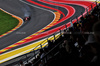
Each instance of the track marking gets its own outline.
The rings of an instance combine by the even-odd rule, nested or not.
[[[11,57],[8,58],[6,58],[7,61],[9,58],[11,59]],[[4,60],[3,58],[2,62],[4,62],[5,58]],[[24,52],[25,54],[28,50]],[[16,56],[14,55],[13,57],[12,55],[12,58]],[[15,55],[17,56],[19,55]],[[29,50],[30,50],[30,49],[29,48]],[[23,52],[22,53],[23,55]],[[19,52],[19,54],[20,54],[20,53]]]
[[[52,12],[50,13],[54,14],[54,18],[51,23],[55,20],[55,16],[54,12],[51,11],[46,9],[35,6],[28,3],[21,0],[18,0],[24,3],[33,7],[34,7],[47,11]],[[5,51],[5,49],[1,49],[0,52],[0,53],[4,53],[1,51]],[[14,44],[15,44],[19,42],[24,40],[25,38],[15,43]],[[30,37],[31,35],[27,36]],[[35,34],[31,34],[33,35]],[[38,35],[37,33],[36,35]],[[21,45],[20,43],[19,45]],[[48,23],[48,25],[49,25],[49,24]],[[45,27],[44,26],[44,28],[45,28]],[[40,31],[40,30],[39,29],[39,31]],[[2,34],[2,36],[3,36],[3,35]],[[17,45],[18,47],[18,44]],[[11,46],[11,45],[10,44],[10,46]],[[8,45],[8,47],[9,47],[9,46]],[[6,48],[7,48],[7,47],[6,46]],[[7,50],[6,49],[6,51],[7,51]],[[13,45],[13,44],[12,44],[12,45]]]
[[[0,53],[2,53],[10,49],[23,44],[29,41],[29,40],[32,40],[35,39],[34,36],[38,35],[47,29],[50,28],[51,26],[48,25],[39,31],[23,39],[24,40],[18,41],[17,43],[14,44],[13,45],[16,45],[16,46],[11,47],[12,45],[9,46],[8,47],[5,47],[9,49],[5,49],[5,48],[4,49],[0,50]],[[50,24],[57,21],[56,20],[59,20],[60,19],[60,17],[58,18],[57,15],[59,12],[54,12],[55,15],[55,19]],[[60,14],[58,16],[60,16]],[[33,36],[32,38],[31,36]],[[54,23],[55,24],[55,23]],[[53,26],[53,25],[52,25]],[[38,39],[39,39],[39,38]],[[9,48],[10,47],[10,48]]]
[[[13,54],[16,54],[15,51],[13,52],[11,51],[13,53],[7,52],[7,54],[4,53],[4,54],[1,54],[0,57],[2,56],[5,56],[5,57],[0,58],[0,63],[6,62],[4,62],[16,57],[19,56],[18,53],[21,54],[21,52],[19,52],[19,50],[17,51],[18,52],[17,55],[13,55]],[[20,45],[18,43],[11,46],[9,46],[9,48],[15,47],[15,46]],[[7,58],[7,56],[10,56],[10,54],[14,56]],[[7,48],[3,50],[0,51],[7,51]],[[37,45],[36,46],[33,44],[35,48]],[[21,42],[24,42],[24,41],[21,41]],[[39,45],[41,42],[40,43],[38,42]],[[32,49],[30,49],[30,52]],[[31,47],[27,48],[28,49]],[[31,46],[33,48],[33,46]],[[26,53],[26,51],[24,51]],[[5,60],[4,58],[6,58]],[[16,50],[18,50],[16,49]],[[23,54],[23,52],[22,53]],[[55,14],[54,14],[55,15]],[[54,21],[54,20],[53,21]],[[42,30],[43,31],[43,30]],[[20,43],[20,42],[19,42]],[[26,47],[27,47],[27,46]],[[20,48],[19,48],[20,49]],[[28,51],[29,52],[29,51]],[[1,60],[2,59],[2,60]]]
[[[39,48],[41,47],[41,46],[38,46],[38,45],[40,45],[40,44],[40,43],[44,41],[44,42],[45,43],[41,44],[42,45],[44,45],[42,47],[44,47],[45,45],[44,44],[47,44],[47,41],[46,39],[48,39],[46,38],[44,39],[43,39],[37,42],[31,43],[31,44],[17,49],[6,53],[0,55],[0,64],[12,59],[19,56],[29,52],[33,50],[31,49],[34,49],[35,47],[35,50]],[[53,41],[54,37],[52,35],[50,38],[49,36],[48,40],[52,39]],[[56,37],[60,34],[58,34],[55,36]],[[36,48],[36,45],[37,46],[39,47]],[[45,42],[44,40],[45,40],[46,40]]]
[[[57,3],[53,3],[45,0],[38,0],[41,2],[47,3],[52,5],[59,6],[65,8],[68,12],[68,14],[60,20],[57,22],[57,24],[63,21],[64,21],[69,18],[75,14],[75,10],[72,6],[61,4]],[[30,0],[29,0],[27,1],[32,1]]]

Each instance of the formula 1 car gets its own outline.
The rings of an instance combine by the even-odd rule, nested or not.
[[[29,17],[25,17],[24,16],[23,21],[28,21],[32,18],[30,16]]]

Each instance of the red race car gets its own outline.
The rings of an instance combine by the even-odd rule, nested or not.
[[[29,17],[24,17],[23,21],[24,20],[25,21],[29,21],[31,19],[30,15]]]

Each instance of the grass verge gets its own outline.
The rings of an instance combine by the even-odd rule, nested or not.
[[[19,21],[15,18],[8,14],[0,10],[0,35],[1,35],[9,31],[18,25]]]

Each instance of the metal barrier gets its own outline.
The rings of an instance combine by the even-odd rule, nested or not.
[[[97,6],[97,2],[95,2],[93,3],[84,10],[87,10],[87,13],[85,14],[81,14],[81,16],[85,16],[89,14],[90,12],[91,14],[91,11],[95,8],[93,7]],[[55,35],[57,35],[55,33],[53,34],[54,38],[53,40],[57,40],[55,39],[58,38],[59,35],[60,37],[62,35],[62,31],[66,29],[67,31],[68,26],[67,28],[67,24],[63,25],[58,31],[55,32],[58,33],[59,31],[59,34],[56,38]],[[76,15],[76,22],[79,22],[80,18],[79,19]],[[42,50],[42,46],[44,45],[40,44]],[[71,21],[72,23],[72,20]],[[74,21],[74,23],[75,23],[75,22]],[[50,40],[51,40],[51,39],[50,38]],[[58,45],[59,45],[59,44],[58,43]],[[52,51],[52,50],[51,49],[51,51]],[[47,54],[46,53],[46,55],[47,55]]]
[[[38,60],[36,63],[34,63],[34,66],[35,66],[39,61],[43,60],[44,58],[46,58],[46,61],[49,61],[47,60],[47,56],[57,47],[62,44],[61,43],[63,43],[63,41],[61,41],[54,47],[50,51],[45,54],[45,56],[43,56],[44,57]],[[96,5],[97,6],[97,2],[93,3],[90,6],[88,6],[88,8],[85,9],[87,10],[87,13],[84,15],[83,14],[81,16],[83,16],[83,17],[87,15],[89,15]],[[62,35],[62,30],[61,29],[63,28],[63,29],[67,30],[68,27],[67,26],[66,24],[64,26],[62,26],[62,28],[60,29],[59,33],[60,32],[60,35]],[[80,18],[76,17],[76,22],[79,22]],[[72,22],[72,19],[71,22]],[[64,28],[63,27],[64,27]],[[46,64],[46,63],[45,64]],[[47,66],[47,65],[46,66]]]
[[[31,59],[34,58],[34,60],[37,54],[39,54],[39,52],[38,49],[41,49],[43,48],[49,44],[47,44],[48,40],[54,40],[55,41],[57,38],[59,38],[59,36],[61,36],[63,34],[63,30],[65,30],[66,29],[67,30],[70,25],[72,25],[69,23],[69,24],[66,24],[62,26],[59,30],[56,31],[55,33],[49,36],[48,36],[49,38],[46,39],[46,40],[44,40],[42,43],[39,44],[38,46],[35,47],[32,51],[30,51],[31,52],[20,56],[20,57],[23,56],[19,61],[24,61],[24,62],[28,63]],[[86,13],[83,13],[81,12],[81,17],[83,16],[84,18],[86,15],[90,14],[91,12],[98,3],[97,2],[92,3],[92,4],[85,9],[87,12]],[[73,20],[70,20],[71,21],[71,23],[76,23],[80,21],[80,17],[78,17],[76,16],[76,19],[74,19],[74,21]],[[26,58],[26,61],[25,60],[22,60],[23,57],[25,57]],[[32,55],[28,56],[29,54],[32,53]],[[18,66],[19,64],[18,62],[16,66]],[[37,50],[37,51],[36,51]],[[38,52],[37,51],[38,51]],[[18,58],[18,57],[17,57]]]
[[[46,60],[44,61],[46,61],[44,65],[49,61],[47,60],[49,60],[53,57],[58,53],[59,53],[59,50],[56,49],[59,49],[59,47],[63,42],[63,40],[61,41],[55,46],[50,50],[48,50],[50,51],[46,53],[43,57],[44,58],[41,58],[32,65],[35,66],[37,65],[35,64],[39,64],[37,63],[44,59]],[[48,54],[49,56],[51,54],[52,57],[48,59],[47,58]],[[55,53],[54,54],[54,50],[57,50]]]

